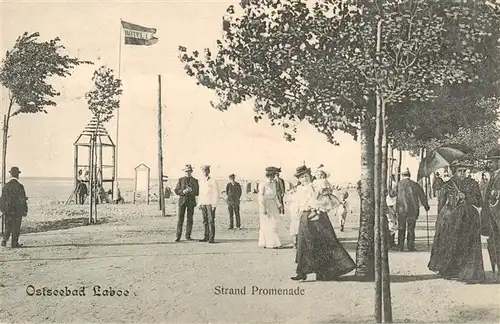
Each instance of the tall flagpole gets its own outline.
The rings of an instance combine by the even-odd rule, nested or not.
[[[119,115],[120,109],[118,106],[116,114],[116,132],[115,155],[115,163],[114,167],[115,175],[114,173],[115,183],[115,189],[113,192],[113,199],[116,203],[117,202],[119,197],[118,193],[119,189],[118,170],[118,159],[119,125]],[[120,79],[121,75],[121,51],[123,39],[122,34],[123,29],[122,26],[122,19],[120,19],[120,32],[119,49],[118,72],[118,79]]]
[[[166,217],[165,210],[164,192],[163,187],[163,163],[162,140],[162,113],[161,90],[161,75],[158,75],[158,169],[159,189],[159,193],[158,197],[159,201],[159,207],[162,213],[162,217]]]

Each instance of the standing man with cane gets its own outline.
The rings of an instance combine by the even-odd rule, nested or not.
[[[398,215],[398,246],[400,251],[404,251],[404,245],[406,233],[407,231],[407,245],[410,252],[415,250],[415,230],[416,222],[419,216],[419,210],[420,208],[419,199],[427,212],[430,209],[425,192],[418,183],[410,179],[411,174],[407,169],[402,175],[404,178],[398,183],[397,188],[396,210]]]

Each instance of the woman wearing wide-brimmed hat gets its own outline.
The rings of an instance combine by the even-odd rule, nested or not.
[[[465,176],[465,172],[470,165],[462,162],[455,162],[450,166],[454,176],[442,186],[438,206],[438,219],[436,223],[436,229],[428,268],[432,271],[438,272],[443,277],[447,279],[456,279],[469,283],[476,283],[483,282],[485,278],[480,235],[480,221],[479,214],[476,208],[482,206],[482,198],[478,182]]]
[[[265,248],[280,248],[282,244],[278,235],[277,229],[280,212],[279,208],[280,206],[277,189],[277,184],[274,178],[276,174],[276,168],[272,167],[266,168],[265,181],[260,184],[258,197],[259,205],[259,216],[260,224],[258,246]]]
[[[300,215],[296,254],[297,274],[292,280],[306,280],[307,274],[316,273],[316,280],[332,280],[340,276],[348,273],[355,269],[355,263],[338,240],[327,213],[330,210],[335,206],[335,202],[319,195],[312,184],[312,179],[311,170],[305,166],[299,166],[296,171],[295,177],[297,177],[301,184],[297,189],[297,193],[293,196],[296,208]]]

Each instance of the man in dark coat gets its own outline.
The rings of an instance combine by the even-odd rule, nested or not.
[[[407,239],[407,243],[409,251],[415,251],[415,230],[416,222],[419,216],[419,211],[420,207],[419,200],[427,211],[429,210],[428,200],[421,186],[416,182],[410,179],[410,173],[407,169],[402,175],[404,178],[398,183],[397,188],[396,211],[398,215],[398,246],[400,251],[404,251],[404,244],[406,233],[408,230]]]
[[[439,201],[439,192],[444,183],[444,180],[443,180],[438,172],[436,172],[435,175],[434,181],[432,186],[433,196],[438,198]]]
[[[196,198],[199,194],[199,185],[198,180],[191,176],[193,171],[191,165],[187,165],[183,170],[185,172],[186,176],[179,179],[174,192],[179,195],[178,210],[178,219],[176,237],[176,242],[180,241],[182,235],[183,223],[187,211],[186,237],[186,240],[192,240],[191,235],[192,230],[194,209],[196,205]]]
[[[240,208],[240,199],[242,194],[242,190],[240,184],[235,181],[235,174],[229,175],[230,182],[226,186],[226,191],[228,208],[230,221],[229,229],[233,229],[234,224],[233,221],[233,215],[237,216],[236,217],[236,227],[239,231],[241,229]]]
[[[485,190],[483,206],[481,213],[481,234],[484,236],[488,236],[487,243],[487,247],[493,272],[495,273],[496,268],[500,269],[500,147],[496,147],[489,151],[487,158],[490,170],[490,179]],[[500,271],[495,274],[500,278]]]
[[[18,241],[19,240],[22,218],[27,215],[28,210],[27,203],[27,199],[24,187],[19,181],[19,175],[21,172],[18,167],[12,167],[9,172],[13,178],[10,181],[6,183],[2,189],[0,208],[5,218],[5,230],[4,237],[1,244],[4,248],[12,233],[11,244],[11,248],[18,248],[22,246]]]
[[[284,214],[284,204],[283,202],[286,189],[284,180],[280,177],[281,169],[282,168],[274,168],[275,173],[275,177],[277,188],[277,196],[279,203],[280,201],[280,206],[278,207],[280,214]]]
[[[82,205],[84,204],[86,198],[88,193],[88,189],[86,185],[82,180],[78,180],[78,185],[77,183],[78,190],[77,188],[78,203]]]

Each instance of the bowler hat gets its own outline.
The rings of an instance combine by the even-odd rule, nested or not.
[[[9,173],[14,174],[20,174],[21,172],[19,168],[14,166],[14,167],[11,168],[9,172]]]
[[[231,174],[230,173],[229,178],[235,178],[235,174]]]
[[[295,177],[299,178],[301,176],[304,174],[309,173],[309,175],[311,171],[310,168],[309,168],[304,165],[299,166],[301,167],[296,168],[296,172]]]
[[[191,165],[189,164],[188,164],[181,170],[184,171],[193,171],[193,169]]]

